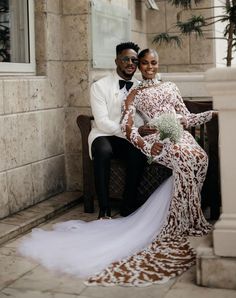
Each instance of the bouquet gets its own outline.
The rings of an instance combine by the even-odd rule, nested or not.
[[[152,119],[148,124],[151,126],[156,128],[159,132],[160,136],[160,140],[164,140],[168,138],[171,142],[176,143],[181,139],[183,132],[183,128],[181,124],[177,115],[173,113],[165,113],[161,115]],[[149,164],[150,163],[154,160],[151,156],[148,160]]]
[[[160,135],[160,140],[165,140],[163,139],[169,138],[171,142],[177,143],[180,139],[182,136],[183,132],[183,128],[176,114],[170,113],[165,113],[156,118],[153,118],[149,123],[149,125],[154,127],[159,131]]]

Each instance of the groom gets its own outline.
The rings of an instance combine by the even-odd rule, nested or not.
[[[124,137],[121,132],[120,125],[121,111],[122,103],[127,96],[129,90],[132,86],[136,86],[139,82],[133,76],[137,68],[138,62],[138,56],[139,46],[131,42],[125,42],[116,46],[116,71],[92,84],[90,97],[92,112],[94,119],[94,124],[89,136],[89,140],[90,156],[93,160],[94,169],[95,187],[99,205],[99,212],[98,219],[110,218],[111,214],[111,209],[109,199],[109,183],[111,158],[122,158],[126,164],[126,177],[122,203],[120,213],[122,216],[126,216],[133,212],[137,207],[137,190],[146,160],[144,155],[129,142]]]

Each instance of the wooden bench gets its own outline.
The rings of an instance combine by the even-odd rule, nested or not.
[[[217,119],[212,119],[211,121],[199,127],[191,128],[191,132],[201,146],[205,149],[209,156],[209,164],[207,176],[202,191],[202,204],[204,208],[210,205],[211,215],[211,219],[218,219],[220,212],[220,194],[219,171],[218,148],[218,124]],[[88,145],[88,136],[91,129],[91,124],[92,116],[84,115],[79,115],[77,118],[77,123],[80,129],[82,140],[82,153],[83,175],[83,186],[84,212],[90,213],[94,212],[94,200],[96,197],[94,184],[93,169],[92,161],[89,156]],[[171,170],[159,164],[154,163],[150,164],[147,163],[145,167],[144,171],[138,191],[138,200],[143,203],[150,195],[165,179],[171,175]],[[116,159],[112,160],[110,181],[109,190],[109,194],[110,198],[121,198],[123,193],[125,174],[125,167],[123,161]],[[207,110],[212,109],[212,102],[199,102],[185,101],[185,103],[190,112],[198,113]]]

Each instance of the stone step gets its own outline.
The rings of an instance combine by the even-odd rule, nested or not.
[[[82,202],[83,201],[81,192],[64,192],[41,202],[33,206],[23,210],[17,213],[0,220],[0,244],[7,242],[11,239],[16,237],[21,234],[26,232],[36,226],[72,207]]]

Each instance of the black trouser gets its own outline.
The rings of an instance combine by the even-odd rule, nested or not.
[[[120,158],[126,160],[126,175],[122,206],[121,208],[125,210],[135,210],[137,204],[136,200],[137,194],[137,190],[146,160],[145,155],[138,149],[133,146],[130,142],[125,139],[114,136],[102,136],[95,139],[92,144],[92,150],[94,170],[95,184],[96,191],[99,203],[100,210],[110,210],[109,195],[110,164],[112,158]]]

